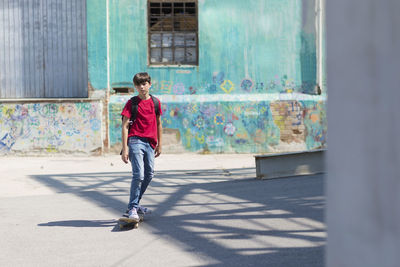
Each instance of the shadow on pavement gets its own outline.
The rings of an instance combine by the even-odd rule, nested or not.
[[[38,224],[38,226],[45,226],[52,227],[56,226],[67,227],[113,227],[117,221],[113,220],[69,220],[67,221],[58,221],[46,223]]]
[[[325,199],[323,189],[324,177],[319,175],[269,180],[255,180],[255,168],[248,169],[165,171],[157,173],[146,193],[144,199],[153,212],[140,227],[175,244],[184,250],[217,262],[207,266],[323,266],[325,235],[324,213]],[[60,193],[72,193],[101,207],[119,215],[125,210],[129,192],[130,174],[126,172],[114,172],[112,173],[90,173],[34,176],[33,178],[55,189]],[[77,220],[43,223],[38,226],[97,227],[110,227],[112,231],[116,231],[116,220],[100,220],[89,221]]]

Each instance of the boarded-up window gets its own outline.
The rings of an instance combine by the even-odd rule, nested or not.
[[[189,0],[173,0],[169,1],[155,0],[148,0],[148,27],[149,49],[149,65],[198,65],[198,32],[197,9],[197,1]]]
[[[88,97],[87,85],[88,83],[87,64],[86,19],[86,0],[0,0],[0,98],[43,98]]]

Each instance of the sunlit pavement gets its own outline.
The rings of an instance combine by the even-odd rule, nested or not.
[[[324,176],[318,175],[269,180],[255,180],[255,163],[253,155],[243,154],[201,155],[197,154],[166,154],[156,159],[156,174],[141,203],[153,211],[136,230],[119,231],[117,220],[127,206],[130,182],[130,165],[126,165],[116,156],[92,157],[0,157],[1,186],[0,191],[0,246],[2,251],[0,258],[0,266],[286,266],[323,266],[326,237],[324,218],[325,197],[323,188]]]

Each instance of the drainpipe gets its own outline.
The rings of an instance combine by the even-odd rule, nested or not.
[[[104,142],[105,144],[106,152],[109,152],[110,150],[109,128],[109,110],[110,90],[110,72],[109,51],[109,0],[106,0],[106,38],[107,44],[106,42],[107,52],[107,56],[106,60],[107,68],[107,85],[105,103],[105,117],[106,115],[105,122],[105,128],[106,126],[105,132],[106,134]]]
[[[326,91],[324,79],[324,69],[325,71],[324,64],[324,47],[325,27],[324,23],[325,17],[325,0],[317,0],[316,3],[316,19],[317,41],[317,83],[320,87],[322,91],[322,92],[326,93]]]

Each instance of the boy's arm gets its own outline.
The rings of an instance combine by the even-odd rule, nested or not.
[[[156,147],[155,150],[155,157],[157,157],[161,154],[162,140],[162,128],[161,117],[159,114],[156,118],[157,124],[157,138],[158,142]]]
[[[122,149],[121,158],[123,162],[128,163],[129,159],[129,151],[127,142],[128,138],[128,134],[129,126],[130,121],[128,117],[124,116],[123,115],[122,126]]]

